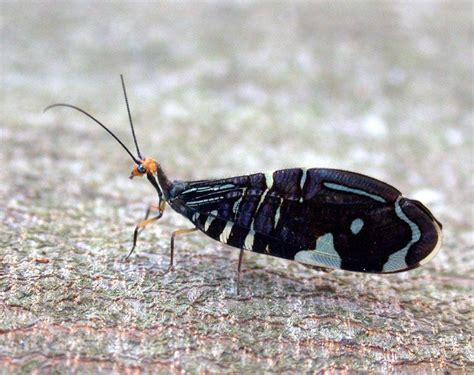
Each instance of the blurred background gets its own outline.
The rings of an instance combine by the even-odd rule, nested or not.
[[[1,28],[0,221],[0,366],[9,371],[39,369],[98,371],[150,370],[227,372],[337,370],[429,372],[436,369],[470,371],[474,358],[468,332],[473,332],[473,204],[473,3],[465,2],[378,3],[374,2],[150,2],[44,2],[1,2]],[[127,262],[122,259],[129,249],[133,228],[156,195],[146,179],[127,180],[133,164],[125,152],[99,126],[73,110],[58,108],[43,114],[43,108],[55,102],[75,103],[105,123],[133,150],[133,146],[119,76],[125,77],[141,153],[159,160],[170,177],[185,180],[231,176],[298,166],[340,168],[367,174],[394,185],[406,195],[423,201],[444,225],[445,244],[437,257],[423,268],[406,274],[383,276],[345,273],[321,274],[290,262],[253,254],[246,255],[241,297],[235,297],[234,275],[238,252],[197,234],[177,240],[177,272],[161,277],[168,262],[169,235],[174,229],[188,226],[184,219],[171,212],[142,235],[135,255]]]

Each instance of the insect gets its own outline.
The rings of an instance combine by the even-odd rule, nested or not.
[[[237,273],[237,294],[239,286],[242,259],[245,250],[297,261],[306,265],[324,269],[336,269],[372,273],[393,273],[411,270],[424,264],[434,257],[440,248],[442,236],[442,225],[421,202],[406,198],[396,189],[388,184],[364,175],[342,170],[319,168],[297,168],[278,170],[272,173],[262,173],[211,180],[190,181],[170,180],[157,160],[142,156],[138,146],[123,77],[120,76],[137,157],[133,155],[120,139],[92,115],[73,105],[58,103],[47,107],[45,111],[54,107],[69,107],[86,115],[107,131],[125,150],[135,163],[130,177],[145,176],[158,193],[158,205],[149,208],[144,219],[134,228],[133,245],[127,257],[131,255],[136,246],[138,235],[145,227],[161,218],[167,205],[193,223],[191,228],[176,230],[171,234],[169,271],[173,268],[175,237],[199,230],[211,238],[240,250]],[[149,217],[152,208],[157,209],[156,216]]]

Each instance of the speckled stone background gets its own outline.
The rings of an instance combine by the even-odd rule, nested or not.
[[[441,371],[473,373],[473,232],[473,2],[368,3],[312,2],[172,3],[1,2],[0,301],[0,372],[138,372],[291,372],[327,370],[424,373]],[[140,145],[145,154],[159,159],[171,178],[194,179],[235,175],[294,166],[335,167],[366,173],[391,183],[409,196],[424,201],[444,225],[445,242],[439,255],[426,266],[409,273],[386,276],[355,274],[340,271],[329,274],[312,271],[295,263],[255,254],[245,254],[241,296],[235,297],[235,279],[238,251],[195,234],[177,240],[177,271],[161,277],[168,263],[169,235],[174,229],[188,226],[185,220],[169,210],[161,221],[143,232],[136,252],[127,262],[123,259],[130,246],[133,229],[156,194],[145,179],[127,180],[133,163],[104,131],[80,114],[64,108],[42,114],[43,107],[58,101],[75,104],[89,111],[110,126],[128,145],[132,145],[118,74],[125,74]]]

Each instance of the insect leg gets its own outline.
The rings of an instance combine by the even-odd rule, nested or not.
[[[138,235],[144,230],[146,226],[160,219],[163,215],[164,211],[166,207],[166,203],[164,200],[159,202],[157,209],[159,213],[154,217],[148,218],[152,207],[157,207],[151,204],[148,208],[144,219],[135,227],[134,231],[133,240],[133,244],[131,249],[125,259],[126,261],[130,257],[134,250],[136,246]]]
[[[240,278],[242,259],[243,261],[244,249],[242,248],[241,247],[240,251],[238,263],[237,273],[236,280],[236,285],[237,283],[236,290],[236,294],[239,295],[240,291]]]
[[[150,214],[152,209],[154,209],[158,211],[160,211],[159,206],[159,204],[157,205],[153,203],[150,203],[147,209],[145,216],[143,220],[149,219],[148,218]]]
[[[165,274],[172,270],[173,269],[174,259],[174,246],[175,238],[177,235],[181,235],[191,233],[197,230],[197,228],[191,228],[187,229],[179,229],[172,232],[170,244],[170,263],[168,268],[165,272]]]
[[[150,203],[147,209],[143,221],[144,219],[144,221],[148,219],[150,215],[152,209],[154,209],[158,211],[160,211],[159,206],[159,204]],[[138,231],[138,235],[142,232],[144,228],[142,228]]]

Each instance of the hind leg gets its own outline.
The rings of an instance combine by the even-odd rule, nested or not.
[[[241,266],[242,262],[244,253],[244,249],[240,249],[238,264],[237,270],[236,281],[236,295],[238,296],[240,293],[240,284]]]

